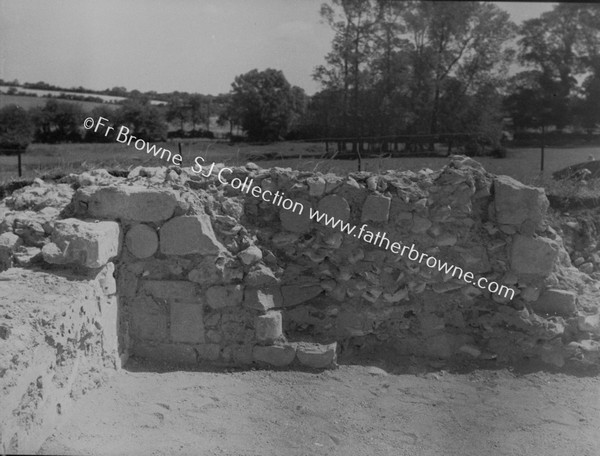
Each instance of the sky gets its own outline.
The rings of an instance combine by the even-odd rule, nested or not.
[[[319,85],[311,77],[314,67],[324,63],[333,35],[329,27],[320,20],[319,11],[322,0],[0,0],[0,78],[10,81],[17,79],[21,82],[45,82],[66,88],[82,86],[94,90],[123,86],[130,90],[170,92],[175,90],[208,94],[226,93],[230,90],[234,77],[254,69],[279,68],[291,84],[300,86],[310,95],[319,90]],[[552,9],[552,3],[517,2],[494,2],[501,8],[509,12],[513,21],[518,23]]]

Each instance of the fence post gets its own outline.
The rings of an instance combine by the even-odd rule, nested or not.
[[[20,149],[18,151],[18,176],[21,177],[22,177],[22,157],[21,155],[22,153]]]

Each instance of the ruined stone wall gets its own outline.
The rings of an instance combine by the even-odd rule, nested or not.
[[[129,355],[193,365],[204,363],[285,365],[296,364],[320,368],[333,365],[337,355],[348,356],[382,348],[398,354],[447,359],[495,360],[507,363],[533,357],[561,367],[570,358],[597,362],[600,330],[597,303],[582,291],[592,279],[571,266],[560,236],[546,223],[547,200],[542,189],[525,186],[509,177],[488,175],[477,162],[457,156],[441,171],[353,173],[345,177],[277,168],[266,170],[251,164],[227,170],[226,183],[218,178],[219,165],[208,178],[189,169],[137,168],[126,178],[115,178],[102,171],[67,177],[62,185],[76,190],[68,205],[42,229],[37,245],[44,264],[79,265],[86,270],[114,261],[119,310],[119,349],[123,358]],[[516,296],[511,300],[388,250],[308,218],[309,207],[374,232],[385,232],[389,239],[408,246],[515,290]],[[263,191],[278,192],[303,205],[303,214],[287,210],[230,184],[236,178]],[[11,230],[28,246],[26,231],[11,212]],[[27,197],[29,190],[17,191],[9,202]],[[10,250],[13,260],[19,261],[19,249]]]

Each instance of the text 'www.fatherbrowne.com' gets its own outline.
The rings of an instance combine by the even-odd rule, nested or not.
[[[464,281],[469,284],[473,284],[482,289],[485,289],[492,293],[496,293],[504,298],[513,299],[515,295],[514,289],[482,277],[476,279],[474,274],[459,267],[448,263],[426,253],[420,252],[416,249],[414,243],[410,246],[404,245],[400,242],[390,240],[385,232],[379,232],[375,233],[367,229],[368,225],[364,223],[359,229],[357,226],[328,215],[310,207],[309,210],[309,218],[326,226],[336,229],[345,234],[350,235],[365,242],[390,251],[395,254],[399,254],[402,257],[406,256],[410,261],[416,261],[420,264],[424,262],[429,268],[433,269]]]

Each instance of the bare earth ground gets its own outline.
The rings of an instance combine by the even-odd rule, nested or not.
[[[390,375],[365,366],[343,365],[337,370],[318,373],[282,371],[190,372],[176,371],[150,372],[139,364],[117,373],[107,385],[89,393],[78,401],[64,426],[44,444],[40,454],[127,455],[287,455],[443,455],[470,456],[492,455],[597,456],[600,452],[600,377],[538,372],[520,374],[507,370],[474,370],[462,374],[437,372]]]

